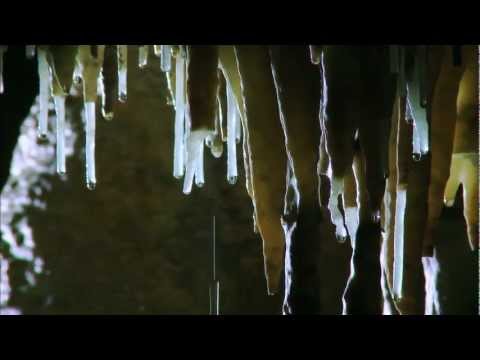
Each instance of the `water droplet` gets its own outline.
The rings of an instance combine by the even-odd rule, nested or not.
[[[204,184],[204,182],[196,182],[196,186],[199,188],[203,188]]]
[[[86,183],[87,189],[92,191],[95,190],[96,186],[96,183],[94,182],[88,182]]]
[[[227,178],[228,183],[231,185],[235,185],[237,181],[237,176],[231,176]]]
[[[412,157],[414,161],[418,162],[420,161],[422,156],[421,153],[413,153]]]

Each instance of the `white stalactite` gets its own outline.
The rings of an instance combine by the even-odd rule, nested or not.
[[[66,100],[65,96],[54,96],[55,109],[56,113],[56,167],[58,175],[62,175],[66,173],[65,143],[65,100]]]
[[[118,72],[118,97],[119,101],[123,103],[127,101],[127,78],[128,56],[128,45],[117,45]]]
[[[195,173],[195,183],[197,187],[201,188],[203,187],[205,183],[204,172],[204,150],[205,146],[203,141],[200,147],[197,161]]]
[[[356,235],[359,225],[359,212],[357,207],[344,207],[345,215],[345,224],[347,228],[352,243],[355,241]]]
[[[48,113],[50,90],[50,76],[49,67],[47,59],[47,51],[39,47],[37,53],[38,63],[39,85],[39,108],[40,106],[38,129],[38,136],[43,139],[47,137],[48,127]]]
[[[186,140],[186,165],[183,190],[184,194],[190,194],[192,189],[193,182],[194,176],[197,170],[198,165],[200,156],[203,155],[203,151],[204,143],[206,138],[211,132],[207,130],[196,130],[190,132]]]
[[[238,175],[237,168],[236,141],[237,125],[238,120],[236,101],[231,87],[227,83],[227,181],[232,185],[236,183]]]
[[[145,68],[148,64],[149,46],[147,45],[141,45],[143,46],[139,46],[139,57],[138,61],[139,61],[138,65],[140,69],[141,69]]]
[[[331,183],[331,188],[330,197],[329,201],[328,206],[331,216],[331,220],[336,229],[336,237],[340,242],[344,242],[347,236],[347,232],[344,225],[343,217],[338,207],[338,196],[343,194],[344,184],[344,178],[332,178]]]
[[[178,179],[184,175],[184,131],[185,109],[185,59],[182,54],[179,54],[176,60],[176,84],[175,107],[176,112],[175,117],[175,127],[174,150],[174,177]]]
[[[85,112],[85,121],[86,143],[85,147],[86,163],[86,180],[87,188],[91,190],[95,189],[96,183],[95,155],[95,130],[96,126],[95,111],[95,102],[86,102],[84,110]]]
[[[171,69],[172,64],[171,59],[171,45],[162,45],[161,50],[161,59],[160,57],[161,63],[161,70],[164,72],[169,72]]]
[[[403,277],[404,261],[404,222],[405,216],[407,191],[406,187],[402,186],[397,188],[395,219],[394,234],[394,253],[393,276],[393,294],[399,300],[402,296]]]
[[[155,56],[160,57],[162,52],[162,45],[153,45],[154,48],[154,52]]]
[[[1,45],[0,48],[0,94],[3,94],[4,92],[4,88],[3,71],[3,67],[4,53],[7,51],[8,47],[8,46]]]

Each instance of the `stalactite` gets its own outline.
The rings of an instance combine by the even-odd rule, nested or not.
[[[128,56],[128,45],[117,45],[118,72],[118,100],[123,103],[127,101],[127,78]]]
[[[185,53],[180,53],[176,59],[175,105],[175,120],[174,155],[174,169],[173,173],[175,178],[180,179],[184,174],[184,138],[185,104]]]
[[[169,45],[162,45],[161,50],[161,58],[160,56],[161,64],[161,70],[164,72],[169,72],[171,69],[172,64],[171,63],[171,46]]]
[[[139,68],[141,69],[145,68],[148,64],[149,46],[147,45],[140,45],[138,49],[139,53],[138,64]]]
[[[39,98],[40,108],[38,128],[38,136],[40,139],[44,139],[47,137],[48,127],[48,113],[50,90],[50,75],[48,62],[47,57],[47,50],[43,47],[39,47],[37,52],[38,66],[38,70],[40,82]]]
[[[54,96],[55,109],[56,113],[56,165],[57,173],[61,175],[66,173],[65,144],[65,133],[64,135],[65,127],[65,96],[59,95]]]
[[[96,186],[96,176],[95,153],[95,132],[96,128],[95,109],[95,102],[90,101],[85,103],[85,118],[86,126],[85,124],[86,142],[85,148],[86,160],[86,182],[88,190],[94,190]]]
[[[4,64],[3,66],[4,58],[4,53],[7,51],[8,47],[9,46],[0,45],[0,93],[1,95],[4,91],[4,87],[3,70]]]
[[[237,108],[236,103],[231,87],[227,85],[227,128],[227,178],[228,182],[232,185],[236,183],[238,174],[237,170],[236,141],[237,125],[239,122],[237,118]]]

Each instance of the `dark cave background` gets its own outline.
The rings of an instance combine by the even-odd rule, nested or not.
[[[25,60],[23,46],[11,46],[6,54],[4,69],[6,94],[0,95],[2,171],[8,168],[8,147],[16,145],[21,122],[24,151],[29,151],[28,165],[19,175],[11,177],[1,201],[11,206],[2,208],[2,221],[8,225],[19,247],[31,247],[27,238],[31,235],[34,259],[22,260],[15,257],[3,233],[0,254],[10,264],[2,276],[8,276],[11,289],[9,300],[2,308],[14,308],[25,314],[208,314],[211,259],[212,215],[217,217],[217,272],[221,285],[221,314],[280,314],[283,294],[267,297],[264,277],[261,237],[253,232],[252,205],[246,193],[241,146],[237,146],[239,178],[235,186],[228,185],[226,178],[226,148],[220,160],[205,152],[205,186],[201,189],[195,188],[189,197],[182,193],[182,182],[172,176],[174,109],[166,104],[165,83],[158,59],[150,50],[149,64],[145,70],[138,69],[136,47],[129,46],[128,85],[128,100],[126,104],[117,104],[114,121],[106,122],[97,110],[96,155],[97,189],[89,192],[84,183],[84,139],[81,98],[70,99],[67,121],[72,131],[67,140],[74,148],[73,155],[67,158],[67,175],[62,179],[54,173],[55,160],[54,111],[50,112],[50,137],[48,143],[40,143],[35,136],[35,105],[30,116],[24,121],[38,88],[35,60]],[[478,253],[469,253],[461,210],[461,197],[455,208],[445,211],[437,252],[441,267],[439,285],[445,312],[455,314],[478,313]],[[341,314],[341,296],[349,273],[350,244],[337,244],[333,234],[323,237],[318,260],[322,270],[318,288],[324,314]]]

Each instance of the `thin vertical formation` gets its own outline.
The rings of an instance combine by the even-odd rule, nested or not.
[[[393,277],[393,291],[394,295],[397,299],[401,299],[402,293],[404,257],[404,225],[407,191],[405,187],[398,187],[397,192],[395,217],[394,234],[394,254]]]
[[[185,108],[185,92],[184,88],[185,84],[185,58],[181,52],[176,59],[176,82],[175,109],[176,111],[175,116],[174,161],[174,177],[178,179],[184,175],[184,130]]]
[[[56,113],[56,167],[58,175],[62,175],[66,173],[65,143],[65,100],[66,100],[65,96],[54,96],[55,109]]]
[[[138,65],[140,69],[144,69],[147,65],[148,64],[149,46],[147,45],[143,45],[139,46],[139,57],[138,61],[139,61]]]
[[[4,53],[7,51],[8,47],[9,46],[0,45],[0,94],[3,94],[4,92],[4,88],[3,71],[3,61]]]
[[[44,140],[47,136],[48,126],[48,112],[50,89],[50,78],[49,67],[47,57],[47,50],[42,48],[38,48],[37,55],[38,63],[39,85],[39,108],[40,106],[38,129],[38,137]]]
[[[162,45],[161,48],[161,58],[160,56],[161,64],[161,70],[164,72],[169,72],[171,69],[171,45]]]
[[[95,153],[95,130],[96,126],[95,111],[95,102],[86,102],[84,110],[85,112],[85,118],[86,144],[85,148],[86,162],[86,178],[87,188],[90,190],[94,190],[96,185]]]
[[[227,84],[227,179],[230,184],[235,184],[238,176],[237,169],[236,141],[237,125],[238,122],[236,101],[232,90],[230,84]]]
[[[196,162],[195,179],[195,183],[197,187],[201,188],[203,187],[205,183],[204,172],[204,143],[202,142],[200,147],[200,151]]]
[[[125,103],[127,100],[127,71],[128,49],[127,45],[117,45],[118,69],[118,97],[119,101]]]

